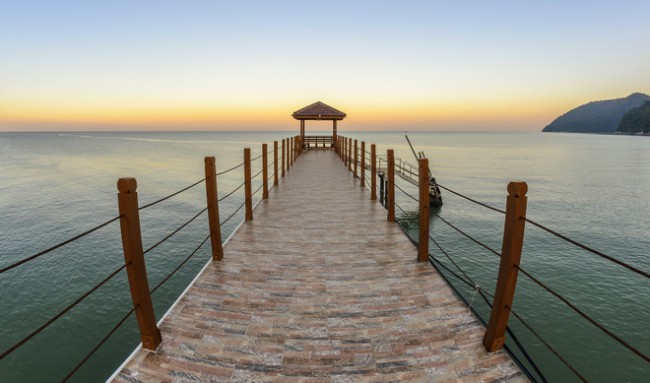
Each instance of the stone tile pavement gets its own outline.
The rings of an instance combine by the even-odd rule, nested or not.
[[[361,187],[332,151],[305,151],[271,195],[256,208],[253,221],[245,223],[227,244],[223,261],[210,264],[161,325],[163,341],[156,352],[139,351],[118,374],[114,382],[522,382],[529,381],[505,352],[487,353],[481,344],[484,328],[458,299],[429,263],[416,263],[416,249],[397,225],[386,221],[386,209],[370,199],[369,191]]]

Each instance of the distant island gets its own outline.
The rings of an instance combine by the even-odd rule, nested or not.
[[[649,106],[650,96],[642,93],[634,93],[624,98],[591,102],[580,106],[558,117],[550,124],[544,128],[542,132],[603,133],[616,133],[635,134],[641,132],[648,132],[648,118],[650,118]]]
[[[617,131],[626,134],[650,134],[650,101],[647,101],[641,106],[630,110],[624,115],[619,124]]]

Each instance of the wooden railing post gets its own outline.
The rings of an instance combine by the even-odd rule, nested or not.
[[[147,276],[145,262],[142,245],[137,193],[137,183],[135,178],[120,178],[117,183],[118,192],[118,203],[123,250],[127,273],[132,299],[139,328],[143,349],[155,350],[161,342],[161,335],[156,323]]]
[[[223,257],[223,252],[221,232],[218,203],[217,182],[215,157],[205,157],[205,168],[206,190],[209,226],[210,230],[212,253],[213,261],[220,261]]]
[[[282,152],[281,171],[281,177],[284,177],[285,175],[285,139],[282,139]]]
[[[394,179],[395,171],[395,165],[394,152],[391,148],[387,152],[387,159],[388,163],[387,167],[388,183],[387,191],[388,199],[388,221],[393,222],[395,221],[395,177]]]
[[[349,138],[348,141],[348,170],[351,171],[352,171],[352,138]]]
[[[251,155],[250,148],[244,148],[244,170],[245,192],[245,210],[246,208],[245,216],[245,220],[249,221],[253,219],[252,203],[252,197],[251,174]]]
[[[419,232],[418,261],[423,262],[428,260],[429,236],[429,223],[430,197],[429,192],[428,159],[423,158],[418,160],[419,170]]]
[[[377,195],[376,191],[377,187],[376,181],[377,175],[377,171],[376,150],[376,146],[375,144],[371,144],[371,200],[375,200],[377,199]]]
[[[292,166],[293,166],[295,155],[294,137],[290,137],[289,140],[290,146],[289,144],[290,150],[290,154],[289,156],[290,160],[289,165]]]
[[[263,187],[263,193],[262,198],[267,200],[269,195],[268,192],[268,159],[267,152],[268,146],[265,142],[263,145],[262,143],[262,165]]]
[[[354,140],[354,177],[357,178],[358,176],[358,140]]]
[[[360,186],[365,188],[365,172],[366,166],[365,145],[365,141],[362,141],[361,144],[361,178]]]
[[[289,143],[290,139],[288,138],[285,139],[286,143],[286,162],[285,164],[286,168],[287,173],[289,169],[289,167],[290,147]]]
[[[508,193],[500,264],[498,276],[490,318],[483,341],[483,345],[488,352],[496,351],[502,348],[505,342],[505,333],[514,295],[523,244],[527,203],[526,195],[528,188],[526,182],[509,182],[508,187]]]
[[[279,179],[278,170],[278,141],[274,141],[274,185],[277,186],[279,182],[278,177]]]

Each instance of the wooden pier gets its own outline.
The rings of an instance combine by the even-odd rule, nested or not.
[[[376,201],[370,201],[370,193],[331,150],[307,150],[255,210],[253,219],[245,222],[225,245],[223,260],[211,262],[160,324],[162,342],[156,351],[139,350],[112,380],[116,382],[434,382],[521,382],[529,381],[504,350],[488,353],[482,343],[485,330],[429,263],[417,261],[417,249],[396,223],[387,221],[387,211]]]

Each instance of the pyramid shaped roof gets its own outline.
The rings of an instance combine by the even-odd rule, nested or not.
[[[341,120],[346,117],[345,113],[319,101],[318,101],[293,113],[292,115],[295,119],[302,120]]]

